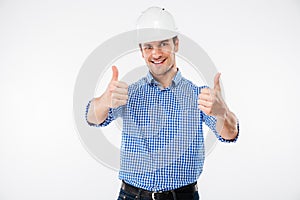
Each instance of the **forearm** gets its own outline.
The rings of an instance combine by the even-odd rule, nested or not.
[[[105,121],[105,120],[107,117],[109,112],[109,108],[106,96],[103,93],[103,95],[97,98],[94,98],[91,102],[88,112],[87,117],[88,122],[95,124],[100,124]]]
[[[224,139],[230,140],[235,139],[238,133],[237,123],[237,119],[234,113],[229,110],[227,110],[226,115],[225,113],[224,117],[217,117],[217,122],[216,126],[217,130]]]

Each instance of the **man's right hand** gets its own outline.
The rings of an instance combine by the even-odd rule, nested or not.
[[[128,99],[128,85],[124,82],[118,81],[118,70],[116,66],[112,67],[113,74],[112,78],[106,90],[100,97],[96,98],[93,99],[89,108],[87,118],[88,122],[95,124],[99,124],[103,122],[107,117],[109,112],[109,108],[115,108],[126,104]]]
[[[124,82],[118,80],[118,70],[116,66],[112,66],[112,69],[113,73],[112,78],[105,92],[105,94],[108,106],[111,108],[115,108],[126,104],[128,99],[128,84]]]

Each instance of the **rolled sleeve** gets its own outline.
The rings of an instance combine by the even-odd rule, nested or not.
[[[212,116],[209,116],[202,112],[203,114],[203,119],[206,125],[212,130],[219,141],[227,143],[233,143],[237,141],[239,134],[239,121],[237,121],[237,126],[238,132],[237,136],[233,139],[226,139],[221,136],[216,129],[216,124],[217,120],[216,117]]]
[[[90,123],[87,119],[88,111],[91,103],[91,99],[88,103],[88,105],[86,107],[85,117],[86,121],[88,124],[89,125],[93,127],[104,127],[108,125],[114,120],[119,117],[123,117],[123,112],[124,106],[116,107],[118,108],[109,108],[109,110],[107,118],[102,123],[98,124]]]

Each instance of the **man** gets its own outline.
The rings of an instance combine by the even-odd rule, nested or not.
[[[202,126],[202,122],[209,126],[219,140],[223,142],[235,142],[238,136],[238,121],[234,114],[229,109],[222,98],[219,80],[221,73],[216,73],[213,90],[204,86],[198,87],[183,77],[176,64],[175,54],[179,47],[179,40],[177,35],[162,34],[164,31],[155,31],[153,39],[161,36],[160,40],[152,40],[148,38],[139,44],[142,55],[149,70],[147,76],[129,86],[124,82],[118,80],[118,70],[116,66],[112,66],[113,76],[106,90],[101,96],[90,101],[87,107],[87,121],[90,125],[98,127],[106,126],[118,117],[123,117],[123,123],[121,153],[121,165],[119,175],[122,182],[119,199],[169,199],[186,200],[199,199],[196,182],[202,171],[204,159],[204,146]],[[153,28],[175,30],[174,19],[164,8],[152,7],[143,13],[138,22],[139,28]],[[161,34],[157,37],[157,33]]]

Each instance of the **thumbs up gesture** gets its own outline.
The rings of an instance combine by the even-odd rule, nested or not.
[[[222,74],[218,73],[215,75],[214,82],[214,87],[213,89],[207,88],[203,88],[200,93],[198,97],[198,108],[204,112],[205,114],[218,117],[222,117],[222,118],[226,117],[227,111],[228,113],[228,108],[223,99],[221,95],[221,89],[219,80],[221,75]]]
[[[107,103],[110,108],[115,108],[126,104],[128,99],[128,84],[124,82],[122,82],[118,80],[118,70],[116,66],[112,66],[112,71],[113,73],[112,78],[106,90],[105,94]]]

